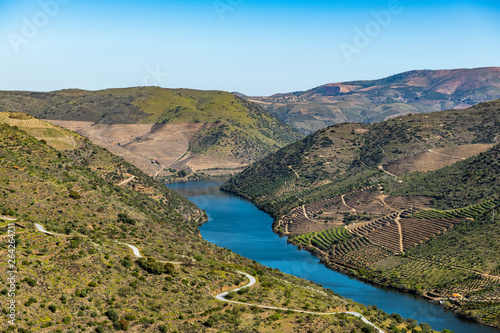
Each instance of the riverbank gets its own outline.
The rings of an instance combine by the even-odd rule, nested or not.
[[[328,268],[309,252],[305,251],[300,251],[297,247],[287,243],[287,239],[280,236],[270,230],[273,220],[269,215],[260,210],[253,204],[246,200],[229,193],[220,191],[216,187],[214,182],[208,182],[200,181],[191,183],[174,184],[175,189],[195,203],[201,208],[207,210],[209,221],[200,228],[203,238],[222,247],[228,248],[241,255],[257,261],[267,266],[275,268],[287,273],[313,281],[345,297],[367,305],[374,304],[379,308],[389,313],[395,312],[407,317],[412,317],[421,322],[428,322],[435,330],[449,329],[457,333],[474,332],[499,332],[494,329],[468,321],[463,321],[442,307],[431,304],[423,298],[407,292],[403,293],[394,288],[384,288],[379,284],[369,283],[366,279],[354,278],[352,274],[346,274]]]

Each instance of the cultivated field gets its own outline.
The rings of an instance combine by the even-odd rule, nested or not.
[[[494,146],[494,144],[471,144],[445,148],[433,149],[400,159],[389,163],[383,166],[384,169],[393,174],[399,176],[407,172],[411,172],[418,171],[423,172],[434,171],[464,159],[477,155],[486,151]]]
[[[12,126],[16,126],[22,129],[39,140],[45,140],[46,143],[56,149],[73,149],[77,147],[77,142],[75,141],[74,134],[47,122],[32,117],[26,114],[21,114],[5,112],[0,112],[0,124],[4,123]]]

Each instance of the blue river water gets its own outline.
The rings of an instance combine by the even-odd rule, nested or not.
[[[271,228],[273,220],[268,214],[259,210],[250,202],[239,197],[219,190],[222,181],[192,181],[166,185],[189,199],[202,209],[206,210],[209,220],[200,229],[203,238],[219,246],[230,249],[236,253],[256,261],[266,266],[279,269],[283,272],[312,281],[332,290],[344,297],[366,305],[374,305],[388,313],[397,313],[406,318],[416,319],[420,323],[428,323],[437,331],[448,329],[457,333],[499,333],[500,330],[494,328],[458,318],[449,311],[437,305],[432,304],[420,297],[392,289],[378,287],[329,269],[322,264],[311,254],[287,243],[286,239],[274,233]]]

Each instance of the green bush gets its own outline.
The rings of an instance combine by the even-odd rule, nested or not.
[[[32,287],[36,286],[37,283],[35,282],[37,281],[31,278],[25,278],[24,281],[29,285]]]
[[[162,263],[153,258],[138,258],[137,263],[140,267],[146,271],[151,274],[157,275],[166,274],[170,274],[174,273],[174,268],[173,264],[169,263]]]
[[[136,221],[128,216],[126,213],[119,213],[118,216],[118,221],[124,223],[134,225],[136,224]]]
[[[55,313],[57,311],[57,307],[54,305],[52,304],[48,306],[48,309],[53,313]]]
[[[119,315],[116,310],[112,309],[108,309],[105,313],[105,314],[109,319],[110,321],[115,322],[119,319]]]
[[[81,199],[81,197],[80,193],[76,192],[78,191],[72,190],[71,190],[69,194],[69,197],[73,199],[77,199],[75,200]]]
[[[77,236],[73,237],[70,241],[70,243],[69,247],[75,249],[73,248],[77,248],[80,244],[82,242],[82,238],[81,238]]]

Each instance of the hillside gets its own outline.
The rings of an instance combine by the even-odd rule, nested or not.
[[[487,150],[500,141],[500,100],[485,103],[463,110],[452,110],[421,114],[409,115],[370,125],[356,124],[338,124],[319,131],[268,156],[260,161],[253,164],[243,172],[230,179],[222,188],[253,201],[276,217],[285,213],[302,202],[312,202],[377,183],[384,178],[393,179],[395,175],[387,170],[432,171],[432,166],[439,168],[478,154]],[[467,204],[476,203],[471,200]]]
[[[31,332],[97,332],[120,331],[138,332],[277,331],[323,331],[330,329],[340,332],[362,331],[369,332],[375,329],[354,316],[342,312],[347,310],[361,313],[387,332],[416,328],[415,322],[343,299],[334,293],[311,283],[263,266],[205,241],[199,235],[198,225],[206,220],[205,214],[188,201],[118,157],[71,132],[76,147],[55,149],[59,143],[36,139],[25,131],[31,128],[0,124],[0,190],[2,194],[0,224],[0,250],[5,259],[0,264],[2,297],[16,298],[16,326],[9,325],[6,302],[2,306],[4,315],[0,317],[0,327],[6,331]],[[225,298],[257,304],[263,307],[231,304],[214,298],[218,293],[246,285],[246,278],[236,270],[257,276],[258,283],[250,288],[228,294]],[[27,116],[14,113],[5,119],[22,120],[18,125],[35,124],[43,129],[44,123]],[[275,311],[265,306],[285,306],[292,311]],[[10,278],[12,269],[17,271],[15,282]],[[319,312],[332,312],[332,315],[314,315]],[[16,284],[14,288],[7,289],[7,282]],[[293,312],[308,309],[310,314]],[[16,252],[7,248],[15,243]],[[140,254],[147,258],[135,258]]]
[[[370,125],[354,124],[338,124],[319,131],[255,163],[225,183],[223,189],[248,198],[275,217],[273,228],[278,233],[288,236],[290,242],[315,254],[327,266],[375,283],[414,292],[451,309],[456,313],[500,328],[500,286],[499,259],[496,253],[500,247],[498,211],[499,207],[500,169],[500,100],[480,104],[465,110],[453,110],[405,116]]]
[[[206,175],[214,175],[236,172],[249,163],[257,160],[285,145],[299,139],[301,135],[254,104],[228,93],[217,91],[200,91],[185,89],[167,89],[152,87],[139,87],[122,89],[109,89],[100,91],[64,90],[46,93],[36,92],[0,92],[0,111],[10,111],[24,112],[77,132],[99,145],[122,157],[150,175],[174,178],[178,176],[197,172]]]
[[[463,109],[479,103],[489,101],[500,98],[500,67],[490,67],[488,68],[444,70],[418,70],[397,74],[383,79],[334,83],[328,84],[305,91],[279,94],[268,97],[247,97],[247,99],[259,104],[272,114],[303,133],[308,134],[333,124],[348,122],[371,123],[378,122],[409,113],[423,113],[451,109]]]

